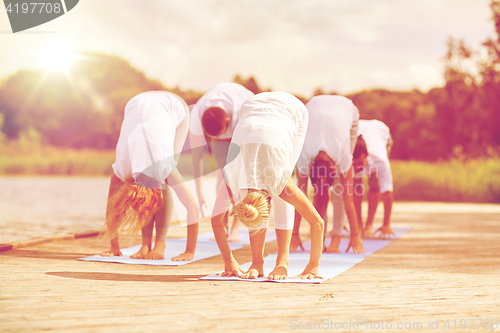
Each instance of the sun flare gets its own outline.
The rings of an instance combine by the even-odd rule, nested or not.
[[[62,44],[51,44],[44,53],[45,62],[47,67],[51,70],[58,70],[67,71],[71,63],[75,60],[76,56],[70,49],[69,46]]]

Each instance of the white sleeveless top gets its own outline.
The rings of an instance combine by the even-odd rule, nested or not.
[[[307,110],[302,102],[292,95],[284,92],[267,92],[255,95],[244,102],[241,108],[239,121],[234,131],[227,159],[228,163],[223,169],[225,180],[236,199],[244,199],[240,190],[249,189],[266,190],[271,197],[276,197],[281,193],[293,171],[302,146],[302,142],[298,148],[296,144],[297,136],[305,135],[308,117]]]
[[[312,98],[306,105],[309,115],[309,123],[304,146],[297,163],[298,172],[304,175],[309,175],[311,163],[320,151],[325,151],[328,156],[332,158],[340,173],[344,173],[348,171],[352,163],[352,151],[351,142],[355,142],[356,137],[356,133],[351,133],[352,126],[359,121],[359,113],[357,107],[346,97],[335,95],[320,95]]]
[[[135,179],[141,173],[153,178],[160,182],[160,184],[165,184],[165,180],[177,163],[180,152],[174,152],[174,140],[177,127],[188,114],[188,108],[185,102],[178,96],[172,93],[160,91],[153,91],[140,94],[132,98],[125,107],[125,113],[116,150],[116,161],[112,166],[116,176],[123,181],[131,175]]]
[[[201,119],[205,110],[211,107],[218,107],[223,109],[228,115],[230,120],[226,131],[217,138],[228,139],[232,138],[234,129],[238,121],[240,108],[244,101],[253,96],[254,96],[253,92],[238,84],[234,83],[219,83],[204,94],[195,105],[191,113],[190,132],[195,135],[203,135],[203,129],[201,123]]]

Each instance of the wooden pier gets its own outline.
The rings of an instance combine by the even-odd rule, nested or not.
[[[177,267],[132,265],[79,261],[75,259],[103,252],[107,248],[98,237],[77,237],[69,235],[27,243],[17,242],[10,251],[6,246],[0,254],[0,332],[183,332],[258,332],[307,331],[315,325],[316,331],[359,332],[365,331],[472,332],[491,332],[491,322],[500,322],[500,205],[447,204],[443,203],[396,203],[393,210],[392,225],[413,227],[412,231],[340,275],[321,284],[293,284],[202,281],[198,277],[223,269],[222,260],[219,256]],[[246,246],[234,253],[240,264],[251,260],[250,248]],[[172,227],[169,236],[184,237],[184,229]],[[266,253],[276,250],[275,242],[267,246]],[[210,230],[209,223],[201,225],[201,232]],[[489,320],[490,329],[484,329],[485,320]],[[466,320],[466,329],[461,328],[461,320]],[[303,237],[307,238],[307,228],[303,228]]]

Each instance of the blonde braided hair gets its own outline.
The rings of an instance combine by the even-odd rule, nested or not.
[[[269,218],[271,206],[270,204],[269,197],[266,192],[255,190],[250,190],[250,191],[243,200],[235,206],[235,210],[236,214],[242,223],[249,228],[256,228],[263,224]]]

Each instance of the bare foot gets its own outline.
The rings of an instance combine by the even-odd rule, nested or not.
[[[230,232],[232,233],[228,236],[227,241],[230,242],[238,242],[240,241],[239,236],[239,232]]]
[[[146,245],[142,245],[139,251],[136,253],[130,256],[130,258],[135,259],[144,259],[147,254],[149,253],[149,249],[151,249]]]
[[[164,241],[157,241],[153,250],[150,251],[144,258],[144,259],[159,260],[160,260],[164,259],[165,243]]]
[[[255,264],[252,264],[248,271],[241,275],[241,278],[248,279],[254,279],[258,277],[263,277],[264,275],[263,264],[259,265]]]
[[[194,255],[194,253],[189,252],[185,252],[177,256],[172,258],[172,261],[189,261],[193,259]]]
[[[100,255],[105,257],[118,256],[122,256],[121,250],[112,248],[111,249],[100,254]]]
[[[269,274],[268,278],[271,280],[283,280],[288,278],[287,275],[287,267],[279,265],[280,266],[276,266],[273,271]]]
[[[363,236],[368,237],[373,237],[374,235],[374,233],[371,224],[370,226],[366,226],[364,230],[363,231]]]
[[[327,247],[324,251],[324,252],[329,253],[340,253],[339,245],[336,245],[332,243],[331,242],[330,246]]]
[[[331,253],[340,253],[340,249],[339,249],[341,238],[341,236],[335,235],[333,235],[332,238],[330,246],[324,249],[324,252]]]

